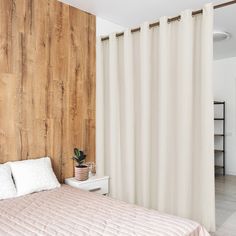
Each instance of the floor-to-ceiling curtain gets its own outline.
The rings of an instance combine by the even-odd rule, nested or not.
[[[110,186],[111,196],[129,202],[156,209],[160,211],[196,220],[201,223],[209,230],[214,231],[215,221],[214,179],[213,108],[212,77],[212,54],[213,42],[212,38],[213,22],[213,6],[209,4],[203,8],[203,13],[194,17],[189,9],[181,13],[181,20],[169,23],[167,17],[161,17],[159,26],[150,28],[148,23],[142,24],[140,32],[131,33],[131,30],[126,30],[123,36],[118,37],[114,34],[110,35],[109,40],[98,39],[97,48],[97,169],[98,174],[105,174],[110,176]]]

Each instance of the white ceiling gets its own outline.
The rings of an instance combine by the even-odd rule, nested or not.
[[[154,21],[165,15],[170,17],[178,15],[183,10],[188,9],[199,10],[205,3],[212,2],[215,4],[222,3],[222,1],[216,0],[180,0],[176,1],[170,0],[59,0],[61,1],[105,19],[124,27],[134,27],[139,25],[145,21]],[[215,29],[229,32],[233,36],[229,40],[222,42],[215,43],[214,48],[214,55],[215,59],[219,59],[223,58],[236,56],[236,4],[221,9],[215,10]]]
[[[227,32],[231,34],[231,38],[228,40],[214,43],[214,55],[215,59],[220,59],[230,57],[235,57],[236,55],[236,4],[216,10],[215,11],[215,22],[214,24],[215,30],[221,30]]]

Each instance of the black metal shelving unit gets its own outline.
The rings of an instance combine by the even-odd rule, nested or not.
[[[221,138],[222,140],[222,149],[215,149],[215,156],[220,153],[222,154],[223,161],[223,165],[221,166],[219,166],[215,165],[215,170],[217,169],[221,169],[223,170],[223,174],[225,177],[225,101],[214,101],[214,105],[222,106],[222,113],[223,117],[218,118],[214,118],[214,121],[219,121],[223,122],[222,126],[222,133],[218,134],[215,134],[215,138]]]

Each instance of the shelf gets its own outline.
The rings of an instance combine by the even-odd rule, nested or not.
[[[226,103],[222,101],[221,101],[214,101],[215,106],[216,105],[221,105]]]
[[[223,154],[224,150],[218,150],[216,149],[213,151],[218,152],[222,152]]]
[[[215,166],[215,168],[220,169],[224,169],[224,166]]]
[[[214,121],[220,121],[218,122],[214,122],[214,124],[217,128],[219,126],[223,129],[218,131],[220,133],[216,133],[214,134],[215,140],[216,141],[222,141],[222,147],[221,147],[214,149],[214,156],[218,158],[222,158],[222,165],[215,165],[215,175],[217,171],[217,169],[221,169],[222,171],[223,176],[225,176],[225,101],[214,101],[214,105],[216,105],[217,105],[217,110],[214,111],[218,111],[218,107],[220,109],[222,113],[215,113]],[[222,139],[218,140],[218,139],[216,140],[216,137],[220,137]],[[214,110],[216,107],[214,106]],[[216,130],[215,132],[217,132]]]

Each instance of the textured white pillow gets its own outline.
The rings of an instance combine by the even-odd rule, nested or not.
[[[46,157],[38,159],[32,160],[19,161],[13,162],[9,162],[10,167],[11,167],[13,178],[15,182],[17,192],[17,196],[20,196],[40,191],[53,189],[61,186],[57,179],[52,169],[51,162],[50,158]]]
[[[10,198],[16,197],[16,189],[12,178],[10,166],[6,164],[0,164],[0,200]]]

